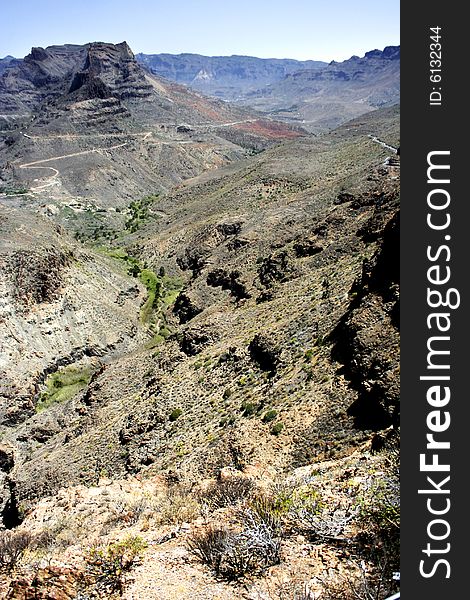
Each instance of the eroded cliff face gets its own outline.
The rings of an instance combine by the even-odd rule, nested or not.
[[[1,337],[2,343],[0,413],[1,423],[12,426],[34,413],[40,388],[49,373],[64,365],[73,364],[80,359],[100,356],[137,347],[146,336],[139,328],[139,310],[145,296],[145,289],[137,281],[130,281],[125,271],[121,271],[107,259],[95,252],[83,249],[69,238],[64,230],[47,220],[25,209],[3,208],[1,224],[2,240],[0,247],[1,273]]]

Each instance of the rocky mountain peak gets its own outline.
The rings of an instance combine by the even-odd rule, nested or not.
[[[72,45],[65,45],[61,46],[51,46],[46,48],[38,47],[33,47],[30,53],[24,59],[19,67],[22,75],[27,75],[28,71],[35,72],[39,71],[50,76],[62,77],[78,67],[82,62],[85,55],[86,46]]]
[[[134,61],[135,57],[129,45],[125,41],[118,44],[114,44],[102,42],[94,42],[87,45],[87,57],[85,65],[85,68],[94,65],[98,65],[105,61],[115,61],[117,65],[123,61]]]
[[[48,54],[44,48],[40,47],[33,47],[30,54],[26,57],[26,60],[30,60],[39,61],[45,60],[48,58]]]
[[[86,56],[82,69],[75,73],[69,92],[82,88],[86,83],[87,89],[86,97],[97,98],[106,98],[113,95],[120,99],[132,97],[147,97],[152,93],[152,87],[145,81],[145,74],[136,61],[133,53],[126,41],[119,44],[114,44],[99,42],[90,43],[86,47]]]
[[[365,53],[364,58],[369,59],[373,58],[395,60],[400,60],[400,46],[386,46],[383,51],[376,49]]]
[[[0,104],[2,113],[23,113],[36,110],[44,100],[54,100],[81,89],[80,99],[105,98],[113,96],[121,100],[125,98],[145,98],[151,95],[152,86],[147,83],[144,72],[136,61],[133,53],[126,41],[118,44],[95,42],[80,46],[76,45],[51,46],[46,48],[34,47],[25,59],[10,67],[0,78]]]

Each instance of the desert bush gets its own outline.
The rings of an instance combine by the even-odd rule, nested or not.
[[[271,429],[271,434],[276,435],[276,436],[280,434],[284,427],[284,424],[281,422],[277,422]]]
[[[381,479],[373,478],[369,480],[363,493],[357,501],[358,523],[362,530],[361,535],[369,549],[370,558],[376,563],[386,561],[390,566],[390,570],[398,568],[400,553],[400,495],[399,480],[396,475],[382,477]]]
[[[191,553],[217,573],[220,573],[220,566],[223,554],[228,546],[230,538],[232,534],[227,528],[219,528],[210,526],[202,533],[197,532],[191,535],[188,542],[188,548]]]
[[[246,528],[254,528],[260,526],[267,528],[273,535],[278,536],[281,534],[282,526],[282,522],[281,518],[282,512],[277,502],[277,499],[265,494],[257,494],[247,500],[239,509],[235,514],[238,519]]]
[[[297,528],[307,534],[311,539],[324,541],[333,540],[341,540],[345,530],[350,523],[356,518],[357,512],[353,506],[345,506],[337,505],[333,507],[327,507],[319,510],[314,504],[309,506],[299,507],[289,512],[290,521],[295,524]]]
[[[149,512],[150,508],[150,502],[148,498],[144,496],[142,496],[135,498],[129,498],[123,497],[115,502],[112,507],[112,515],[106,524],[110,526],[121,522],[129,526],[136,524],[146,512]]]
[[[178,408],[176,408],[171,412],[169,416],[169,420],[172,422],[176,421],[182,414],[182,409]]]
[[[36,537],[32,546],[36,550],[48,550],[52,548],[56,543],[57,536],[56,532],[54,528],[50,527],[42,530]]]
[[[18,563],[25,551],[30,545],[32,541],[32,537],[29,532],[19,531],[10,531],[6,531],[0,532],[0,571],[5,571],[10,572]]]
[[[280,563],[280,541],[265,524],[254,524],[238,532],[231,531],[225,528],[210,527],[203,532],[193,534],[188,541],[188,547],[189,551],[214,570],[216,574],[230,580],[235,580],[249,574],[261,574],[270,566]]]
[[[190,521],[197,517],[200,513],[201,506],[198,500],[192,492],[189,486],[182,483],[174,483],[165,490],[151,499],[151,513],[150,517],[159,524],[176,524]]]
[[[346,527],[357,515],[357,509],[352,502],[332,504],[324,502],[317,490],[311,484],[297,485],[290,483],[275,485],[271,491],[271,501],[274,512],[281,518],[285,532],[300,532],[314,540],[339,540]]]
[[[237,579],[242,577],[247,574],[261,574],[270,566],[280,563],[280,539],[274,535],[271,529],[263,523],[257,523],[233,536],[223,556],[220,569],[222,574],[229,579]]]
[[[73,531],[71,531],[71,523],[66,519],[62,519],[43,529],[39,533],[35,535],[31,542],[31,548],[34,550],[44,550],[49,551],[56,547],[65,547],[69,545],[68,535],[73,535]]]
[[[368,567],[362,560],[353,573],[350,569],[348,574],[340,577],[335,580],[328,579],[323,581],[322,600],[357,600],[384,600],[394,593],[395,587],[392,580],[388,575],[388,569],[383,564],[381,568]]]
[[[244,416],[248,417],[251,416],[256,413],[257,409],[257,405],[255,403],[247,401],[248,402],[244,402],[241,406],[241,410]]]
[[[359,500],[359,515],[361,523],[367,528],[371,529],[378,532],[387,532],[392,534],[399,531],[400,525],[400,491],[398,478],[385,477],[379,480],[375,479],[369,481],[365,490]]]
[[[245,477],[234,476],[220,480],[209,485],[200,495],[201,501],[214,509],[235,505],[237,503],[253,494],[257,486],[254,481]]]
[[[92,547],[85,557],[87,577],[90,579],[100,593],[112,593],[117,592],[121,594],[124,588],[127,574],[142,555],[147,545],[142,538],[138,536],[131,536],[118,542],[115,542],[103,547]]]
[[[263,417],[262,420],[264,423],[268,423],[272,421],[277,417],[278,413],[276,410],[273,409],[266,412]]]

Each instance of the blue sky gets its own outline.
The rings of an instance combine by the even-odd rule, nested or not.
[[[170,53],[191,52],[212,55],[242,54],[266,57],[330,60],[343,60],[354,54],[362,55],[370,49],[399,44],[399,0],[165,0],[16,0],[8,0],[0,5],[0,57],[10,54],[19,57],[26,55],[32,46],[100,41],[117,43],[126,40],[135,52],[155,53],[166,52]]]

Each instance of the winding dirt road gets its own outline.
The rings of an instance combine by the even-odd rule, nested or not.
[[[397,154],[398,149],[386,143],[379,138],[371,134],[367,135],[371,140],[385,148],[391,150]]]
[[[29,193],[37,193],[47,188],[55,185],[59,183],[60,171],[54,167],[50,166],[42,166],[46,163],[94,153],[104,154],[106,152],[124,147],[128,145],[129,141],[112,146],[96,148],[38,160],[19,165],[19,169],[39,169],[52,171],[52,174],[42,183],[30,188],[29,192],[17,195],[26,195]],[[43,141],[63,139],[67,140],[96,138],[100,139],[119,138],[125,137],[130,138],[141,138],[142,143],[146,141],[154,134],[151,130],[147,132],[137,133],[71,134],[61,134],[46,136],[34,136],[20,132],[23,137],[33,141]],[[247,119],[245,120],[237,121],[226,123],[193,125],[190,129],[206,129],[223,127],[227,127],[247,122],[254,122],[259,119]],[[182,145],[196,143],[192,140],[170,140],[160,140],[161,143]],[[6,195],[0,194],[2,197]]]
[[[58,177],[60,174],[59,170],[53,167],[47,166],[40,166],[45,163],[65,159],[72,157],[85,155],[93,153],[101,153],[104,151],[114,150],[125,146],[129,143],[128,142],[105,148],[95,148],[88,150],[43,159],[20,165],[19,168],[24,169],[48,169],[53,171],[53,173],[46,182],[38,186],[31,187],[29,191],[35,193],[58,183]],[[148,133],[144,135],[148,137]]]

